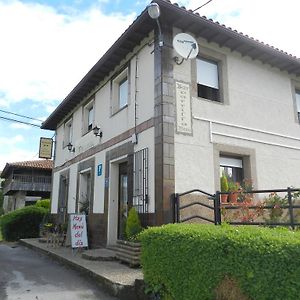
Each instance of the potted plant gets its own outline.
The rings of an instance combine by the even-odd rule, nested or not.
[[[118,240],[117,243],[116,257],[120,260],[127,263],[132,267],[138,266],[140,265],[140,261],[141,245],[138,239],[138,235],[142,230],[142,228],[139,216],[135,208],[133,207],[128,211],[128,216],[126,220],[125,233],[126,240]]]
[[[222,193],[227,193],[228,191],[228,181],[227,176],[223,173],[220,180],[221,190]],[[221,196],[221,203],[227,203],[228,198],[228,194],[223,194],[219,195]]]
[[[228,191],[230,192],[229,195],[229,202],[232,203],[237,203],[239,192],[238,194],[239,190],[240,187],[238,183],[231,181],[229,181],[228,184]]]

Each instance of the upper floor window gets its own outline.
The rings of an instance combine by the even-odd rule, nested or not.
[[[220,102],[221,100],[220,92],[219,77],[219,66],[217,62],[210,60],[202,58],[197,58],[197,89],[198,97],[204,98],[210,100]]]
[[[73,136],[72,127],[72,119],[71,119],[67,121],[64,126],[64,147],[65,147],[70,143],[72,142],[72,134]]]
[[[129,93],[129,91],[128,68],[124,70],[115,77],[112,81],[112,115],[128,105]]]
[[[300,123],[300,90],[296,90],[295,93],[296,97],[296,101],[297,111],[298,120]]]
[[[83,134],[84,134],[92,130],[94,121],[94,100],[90,102],[84,107],[83,116]]]
[[[119,110],[128,104],[128,79],[126,76],[119,84]]]

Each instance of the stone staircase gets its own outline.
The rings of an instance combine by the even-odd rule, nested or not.
[[[129,264],[130,267],[138,267],[140,264],[141,244],[137,242],[133,242],[121,240],[118,240],[115,246],[111,246],[108,248],[112,250],[116,253],[116,258],[122,262]]]

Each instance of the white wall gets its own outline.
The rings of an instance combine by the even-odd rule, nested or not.
[[[228,92],[228,104],[221,104],[193,96],[191,100],[192,108],[192,123],[193,135],[189,136],[175,133],[175,166],[176,192],[181,192],[194,188],[199,188],[209,192],[214,193],[219,186],[219,180],[215,173],[214,146],[219,145],[232,146],[247,149],[253,154],[253,162],[256,170],[253,174],[256,187],[260,189],[277,188],[284,188],[288,186],[300,186],[300,127],[295,118],[295,111],[292,93],[291,78],[286,73],[248,58],[243,58],[237,53],[232,53],[224,48],[220,49],[217,45],[208,44],[202,39],[199,44],[201,54],[201,47],[210,48],[226,56]],[[196,60],[185,61],[182,65],[174,65],[174,76],[176,81],[191,83],[192,79],[192,65]],[[212,134],[208,122],[202,119],[251,128],[251,130],[218,124],[212,122]],[[190,90],[195,92],[197,87],[191,84]],[[254,129],[267,132],[258,132]]]
[[[70,153],[67,148],[63,148],[64,130],[63,122],[58,128],[56,132],[57,146],[56,150],[55,167],[60,166],[77,155],[100,143],[103,143],[120,134],[129,129],[133,128],[135,124],[135,100],[137,104],[137,125],[153,117],[154,115],[154,55],[152,54],[153,46],[146,45],[129,61],[130,77],[130,91],[129,95],[128,106],[111,116],[111,80],[102,82],[103,87],[96,92],[95,99],[94,124],[101,128],[104,136],[100,139],[95,137],[92,131],[82,136],[83,108],[83,103],[79,106],[65,118],[64,122],[68,120],[72,114],[73,122],[73,136],[72,143],[75,147],[75,153]],[[137,64],[137,77],[136,74],[136,62]]]

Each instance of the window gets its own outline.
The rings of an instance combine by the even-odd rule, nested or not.
[[[126,76],[119,84],[119,110],[128,104],[128,80]]]
[[[89,132],[92,128],[93,124],[93,105],[92,107],[88,109],[88,124],[87,122],[88,126],[88,130]]]
[[[296,90],[295,92],[296,98],[297,114],[299,123],[300,123],[300,90]]]
[[[83,114],[83,134],[84,134],[92,130],[94,122],[94,100],[90,102],[84,107]]]
[[[220,177],[224,173],[230,181],[242,183],[242,182],[244,178],[243,163],[243,159],[241,158],[237,158],[224,156],[220,156]]]
[[[197,58],[197,81],[198,97],[204,98],[210,100],[220,102],[221,100],[220,94],[219,75],[219,67],[217,62],[210,60],[202,58]]]
[[[128,105],[129,93],[129,91],[128,68],[124,70],[115,77],[112,81],[112,114],[114,114]]]
[[[65,147],[70,143],[72,143],[72,134],[73,136],[72,127],[72,119],[71,119],[67,121],[64,126],[64,147]]]

